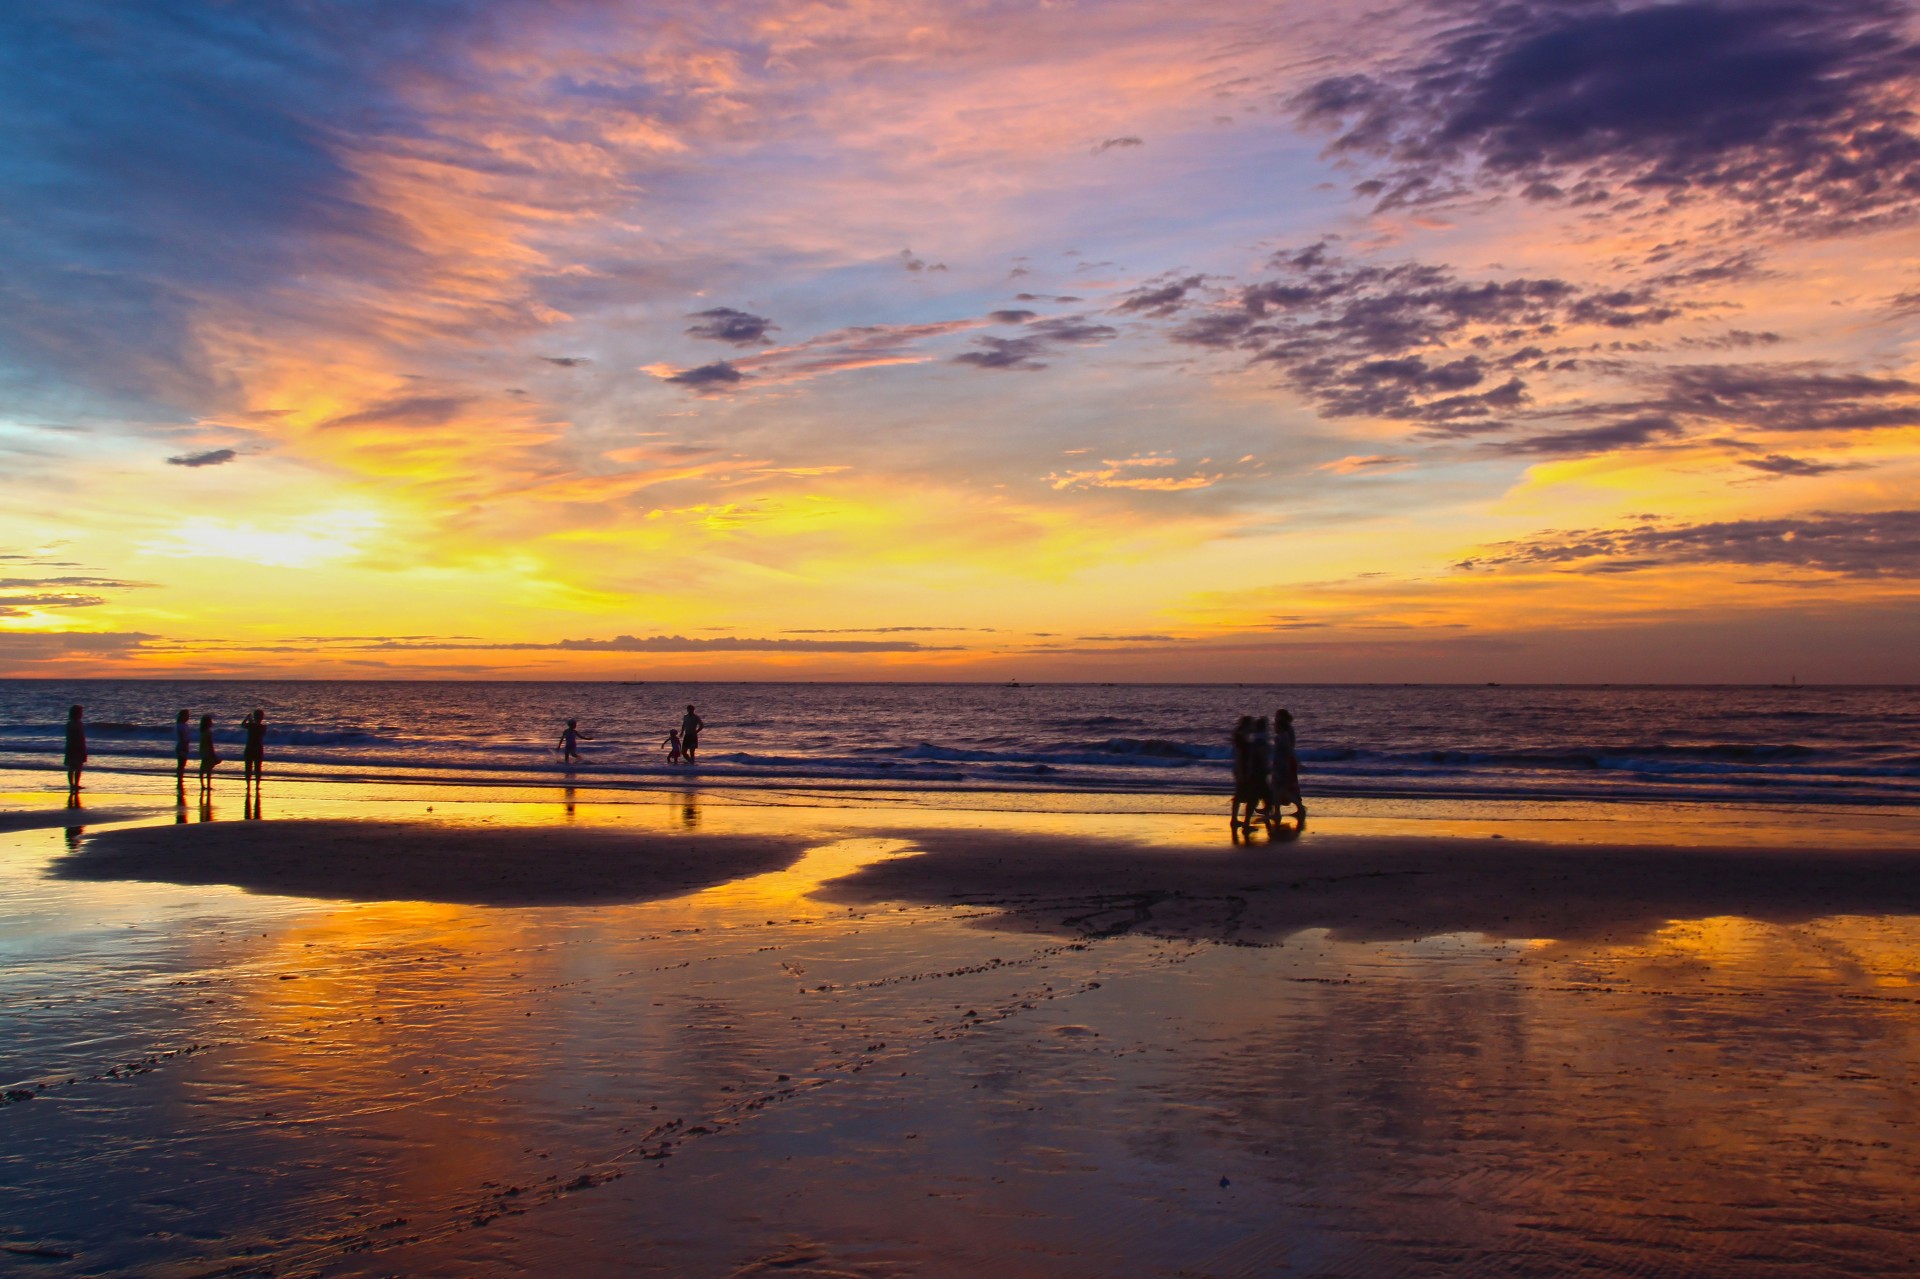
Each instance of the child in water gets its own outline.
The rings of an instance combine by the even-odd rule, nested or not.
[[[681,762],[682,754],[681,735],[679,729],[672,729],[661,742],[667,748],[669,765]]]
[[[582,736],[577,729],[577,720],[569,719],[559,741],[559,747],[563,756],[563,764],[572,764],[580,759],[577,745]]]
[[[178,785],[184,787],[184,779],[187,763],[192,753],[191,730],[189,723],[190,712],[186,709],[182,709],[177,712],[175,728],[176,777]]]

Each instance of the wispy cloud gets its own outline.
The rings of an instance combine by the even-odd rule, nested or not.
[[[166,459],[168,464],[182,467],[195,468],[220,465],[232,461],[238,456],[236,450],[229,448],[220,448],[201,452],[172,456]]]
[[[1854,462],[1836,462],[1772,453],[1763,457],[1741,459],[1739,464],[1773,478],[1804,477],[1816,477],[1841,471],[1866,469],[1869,464]]]
[[[1049,485],[1056,490],[1087,489],[1115,489],[1145,492],[1184,492],[1211,487],[1225,478],[1224,472],[1189,471],[1180,475],[1165,473],[1180,467],[1176,458],[1156,455],[1103,460],[1099,466],[1051,473],[1046,477]]]
[[[1897,509],[1876,512],[1819,514],[1803,518],[1752,519],[1683,524],[1652,523],[1629,527],[1544,533],[1532,538],[1494,544],[1457,566],[1468,571],[1549,567],[1585,573],[1638,572],[1674,565],[1707,564],[1784,567],[1855,578],[1920,578],[1920,510]]]
[[[1035,371],[1048,367],[1045,357],[1064,347],[1096,345],[1118,336],[1118,330],[1111,326],[1091,321],[1082,316],[1063,316],[1026,323],[1022,336],[1015,338],[984,336],[975,339],[976,350],[962,352],[952,357],[954,362],[968,364],[980,369]]]

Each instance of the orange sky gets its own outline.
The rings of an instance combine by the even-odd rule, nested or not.
[[[0,674],[1091,679],[1920,680],[1919,168],[1882,142],[1907,130],[1909,14],[1865,3],[1819,10],[1525,4],[1483,27],[1486,6],[1404,7],[1364,23],[1308,3],[736,4],[474,4],[246,22],[215,3],[185,19],[120,4],[25,20],[42,57],[6,94],[37,122],[0,148],[0,173],[15,191],[0,363]]]

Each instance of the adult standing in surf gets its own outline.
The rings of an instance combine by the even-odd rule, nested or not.
[[[243,767],[246,780],[250,783],[257,783],[262,778],[264,759],[264,716],[261,709],[256,708],[245,722],[245,742],[243,754]]]
[[[82,705],[71,705],[65,729],[64,764],[70,793],[77,793],[81,785],[81,774],[88,757]]]
[[[192,751],[192,733],[190,725],[190,710],[182,709],[177,712],[175,731],[176,779],[178,788],[183,789],[185,770]]]
[[[687,763],[695,763],[699,734],[704,727],[704,723],[692,704],[688,704],[681,725],[681,751]]]

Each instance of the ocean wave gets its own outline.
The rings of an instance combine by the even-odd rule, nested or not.
[[[79,700],[98,716],[88,724],[94,766],[172,771],[173,710],[179,706],[265,706],[269,766],[309,775],[544,780],[559,776],[555,741],[566,718],[578,715],[586,735],[578,775],[620,784],[966,786],[1217,793],[1226,787],[1231,754],[1226,735],[1237,707],[1286,701],[1298,716],[1307,787],[1322,794],[1631,796],[1908,801],[1920,797],[1920,694],[1906,689],[1812,692],[1534,689],[1217,689],[1035,688],[1012,703],[995,689],[740,685],[643,695],[599,686],[261,683],[245,686],[0,681],[0,765],[44,770],[58,763],[66,705]],[[700,764],[692,770],[668,766],[658,741],[686,701],[697,701],[710,720]],[[237,711],[215,725],[223,755],[236,756],[244,732]]]

